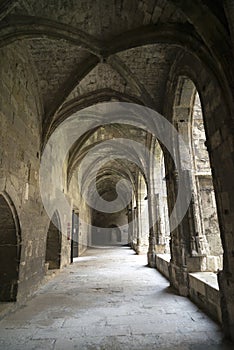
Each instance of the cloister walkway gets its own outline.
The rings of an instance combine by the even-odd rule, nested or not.
[[[78,258],[78,261],[67,267],[41,287],[37,294],[16,311],[10,314],[0,321],[0,349],[15,350],[49,349],[114,350],[136,349],[143,350],[151,349],[200,350],[232,349],[227,343],[222,340],[223,335],[219,326],[211,320],[188,299],[177,295],[169,286],[168,281],[155,270],[146,267],[146,256],[137,256],[129,247],[90,248],[83,257]]]

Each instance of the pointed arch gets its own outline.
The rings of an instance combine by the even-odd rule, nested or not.
[[[0,192],[0,301],[5,302],[12,302],[17,300],[18,285],[19,279],[19,270],[21,250],[21,234],[19,221],[16,209],[11,199],[6,192]]]
[[[61,245],[62,241],[61,228],[61,224],[59,214],[56,210],[51,220],[48,231],[47,235],[46,246],[46,255],[45,259],[48,264],[48,269],[59,269],[61,264]]]

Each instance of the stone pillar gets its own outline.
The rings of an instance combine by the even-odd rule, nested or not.
[[[233,342],[234,340],[234,276],[233,272],[231,273],[225,270],[218,272],[218,280],[220,288],[220,296],[222,315],[222,321],[223,329],[227,337],[232,339]]]
[[[140,197],[138,201],[137,211],[138,221],[138,235],[137,248],[137,252],[138,254],[142,254],[147,253],[149,241],[148,235],[149,237],[149,217],[148,206],[146,200],[145,193],[139,193]]]
[[[131,248],[132,246],[134,234],[133,219],[133,211],[132,202],[128,205],[127,209],[128,223],[128,243]]]
[[[188,253],[186,258],[187,270],[189,272],[193,272],[206,271],[206,259],[209,249],[206,237],[203,233],[202,217],[200,217],[201,213],[200,209],[196,183],[194,183],[194,180],[190,171],[185,171],[184,174],[186,185],[191,188],[191,201],[186,215],[188,223],[188,236],[189,242]]]
[[[190,254],[189,243],[189,224],[188,211],[178,226],[171,234],[170,249],[171,247],[171,259],[169,267],[170,281],[172,285],[176,288],[181,295],[187,296],[189,291],[188,290],[188,279],[187,258]],[[171,210],[174,206],[178,190],[178,171],[174,171],[168,175],[168,182],[170,191],[172,191],[170,201]],[[183,197],[179,199],[181,202],[187,198]],[[186,176],[182,171],[180,176]],[[185,189],[183,196],[187,195],[186,191]],[[184,183],[187,187],[186,177]],[[179,214],[180,207],[177,209]]]
[[[156,254],[164,254],[165,252],[166,247],[165,238],[165,232],[162,231],[162,220],[166,220],[166,219],[162,214],[163,209],[162,211],[164,205],[162,201],[162,193],[156,193],[154,196],[155,209],[156,213],[155,232],[156,241],[155,246]]]
[[[208,146],[210,149],[212,164],[215,170],[214,175],[214,187],[216,191],[217,206],[220,228],[222,243],[224,252],[223,257],[223,270],[218,273],[218,279],[220,292],[223,328],[226,335],[234,341],[234,199],[234,187],[233,183],[234,173],[234,169],[233,146],[231,150],[229,145],[233,145],[234,134],[234,128],[233,123],[222,126],[221,133],[222,137],[218,138],[214,135],[209,141]],[[220,165],[220,160],[223,159],[221,167]]]
[[[136,200],[136,204],[137,205],[133,206],[133,211],[132,215],[133,219],[133,232],[132,249],[134,249],[137,253],[138,249],[139,237],[139,229],[138,216],[137,203],[138,203]]]
[[[156,260],[155,262],[156,254],[156,249],[155,230],[155,219],[154,212],[156,209],[155,203],[154,200],[154,195],[152,194],[148,194],[148,201],[149,221],[149,246],[147,256],[148,262],[148,266],[151,267],[156,267]]]

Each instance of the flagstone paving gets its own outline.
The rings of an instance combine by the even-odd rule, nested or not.
[[[17,310],[9,314],[0,321],[0,349],[9,350],[32,350],[36,349],[57,350],[73,349],[88,350],[123,350],[127,349],[146,350],[158,349],[169,350],[230,350],[234,347],[223,339],[223,334],[219,325],[214,322],[187,298],[179,296],[169,285],[168,281],[157,271],[146,266],[146,256],[138,256],[129,247],[103,248],[90,249],[72,265],[68,266],[42,287],[33,298],[29,300]]]

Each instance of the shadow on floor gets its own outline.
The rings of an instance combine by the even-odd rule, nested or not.
[[[211,345],[203,344],[190,345],[189,350],[233,350],[234,348],[234,344],[229,341],[230,340],[224,339],[223,340],[220,344],[215,344]]]

